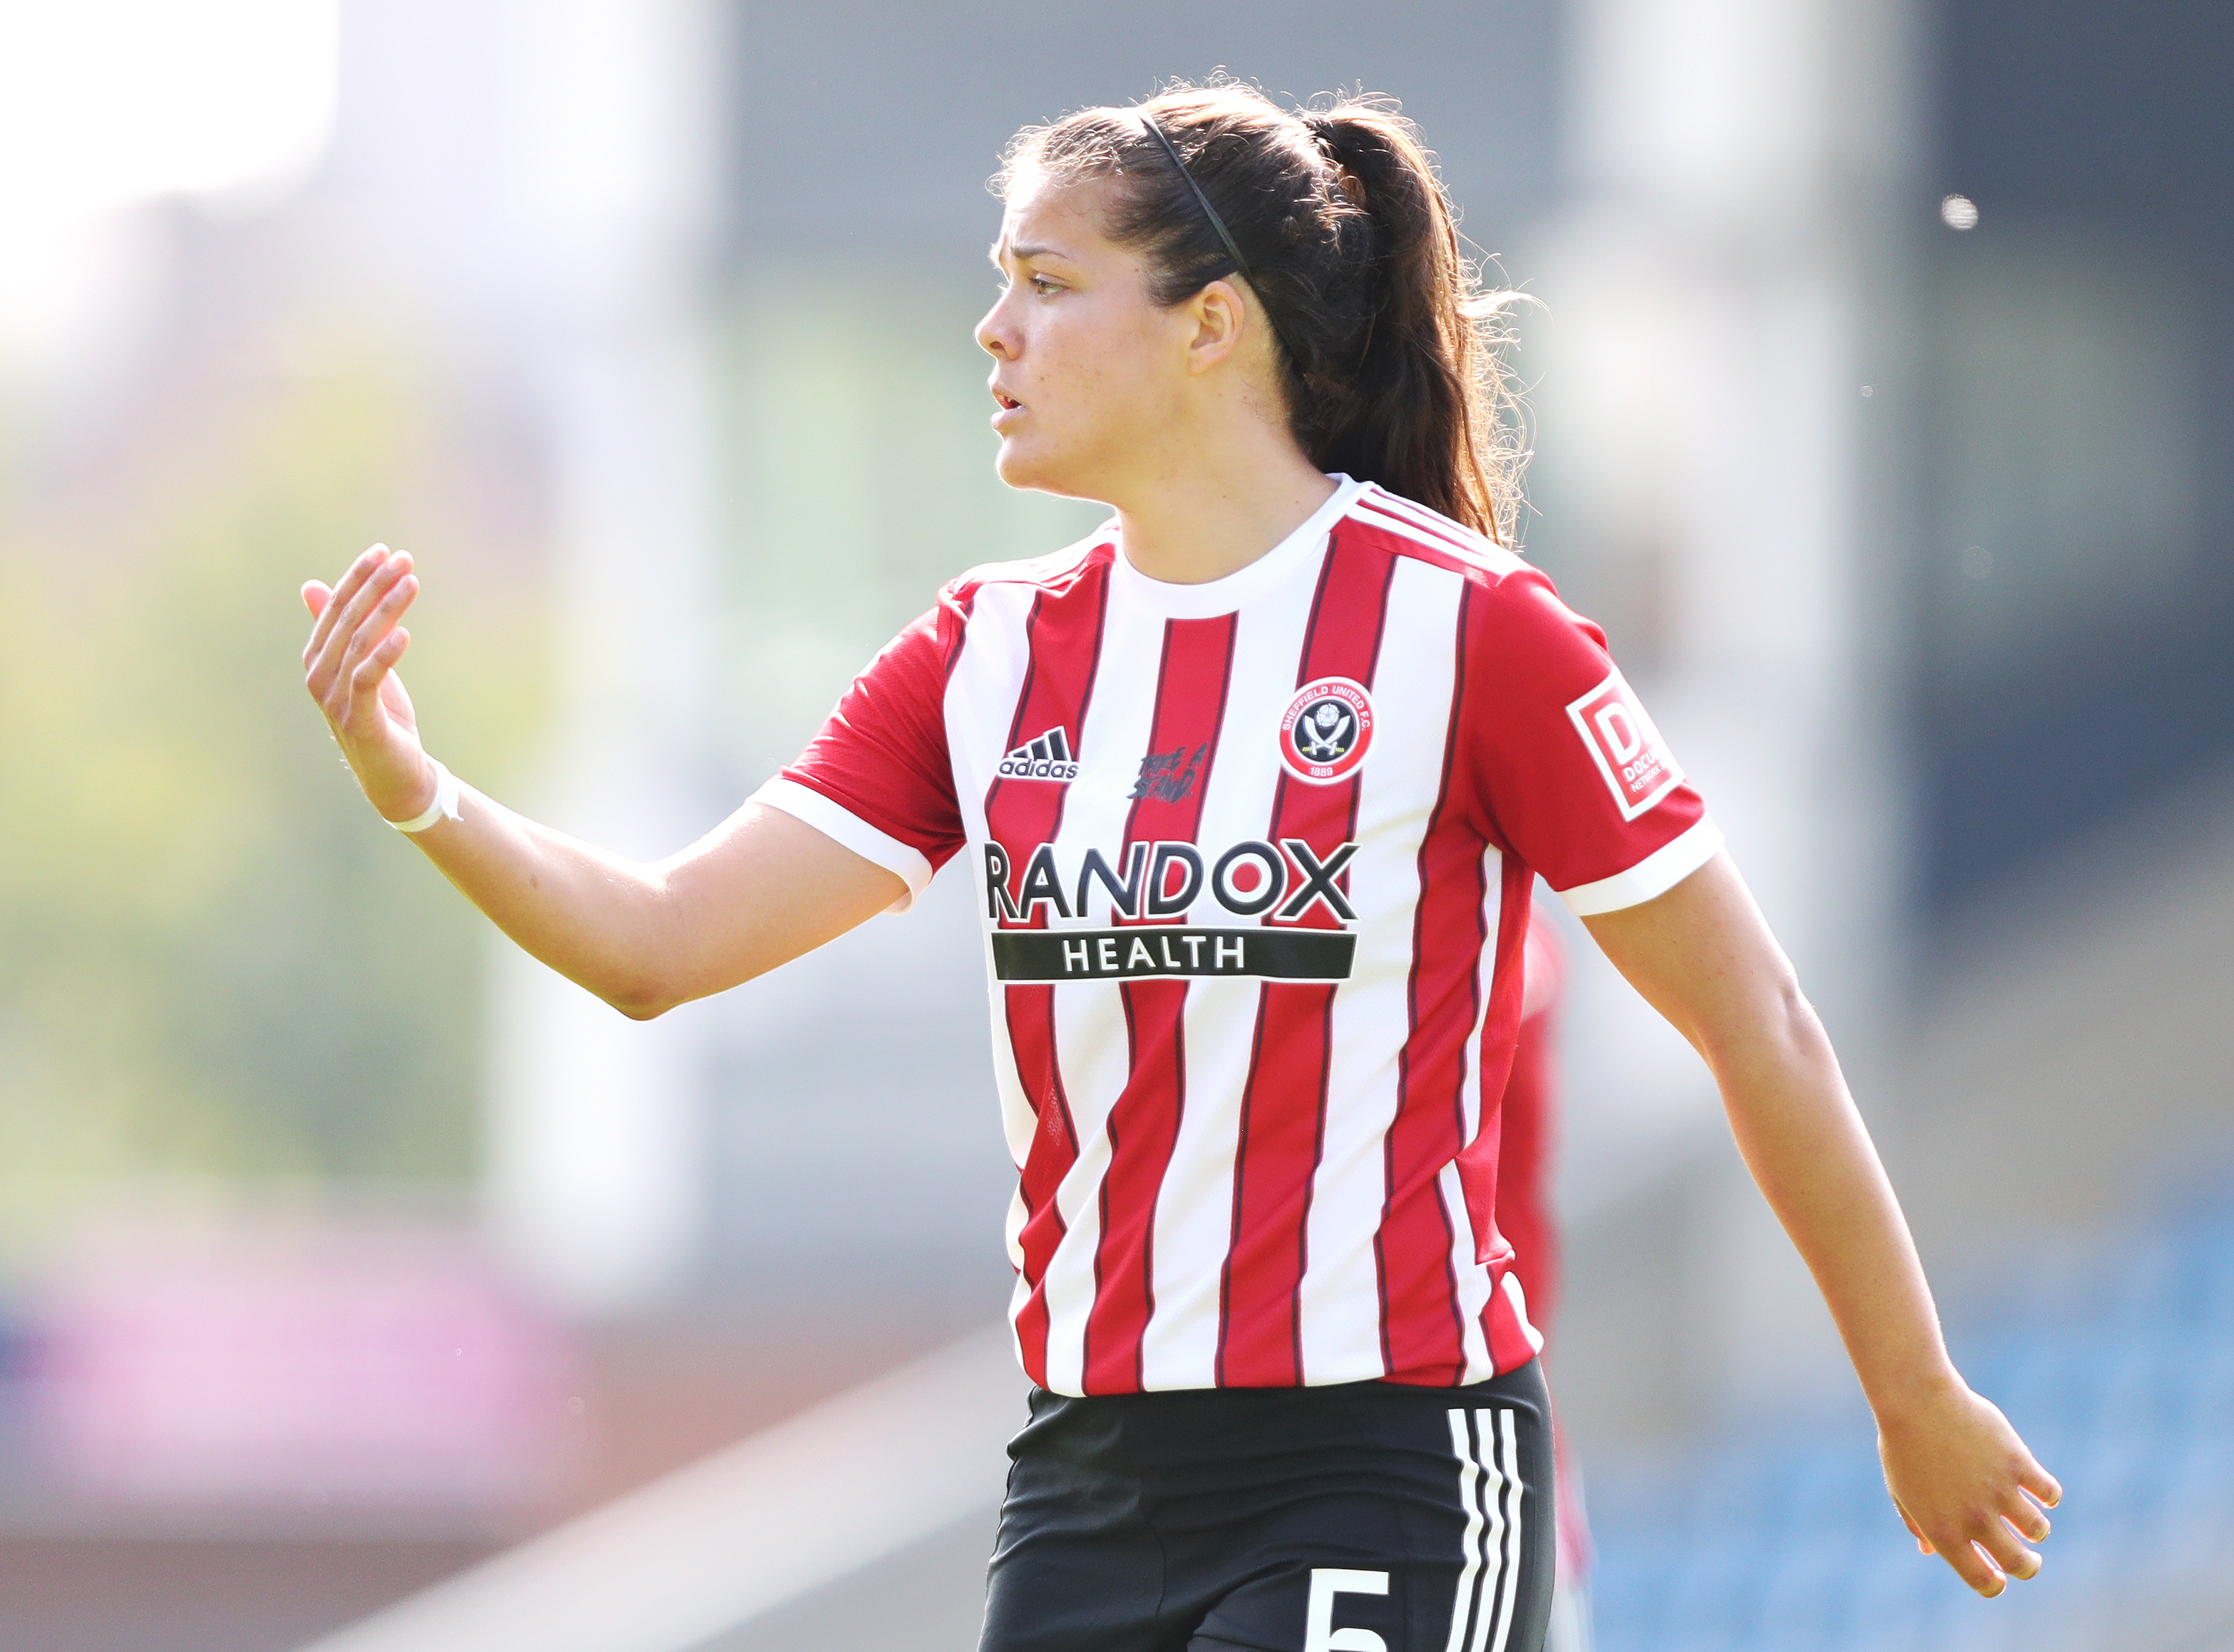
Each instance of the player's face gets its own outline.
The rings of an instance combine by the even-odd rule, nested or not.
[[[1150,302],[1141,258],[1107,238],[1101,230],[1104,186],[1095,181],[1061,187],[1027,173],[1009,196],[993,257],[1004,281],[1001,297],[977,326],[977,341],[996,361],[989,382],[997,406],[991,424],[1002,441],[996,469],[1010,486],[1120,504],[1133,479],[1161,465],[1154,434],[1173,428],[1192,324],[1183,307],[1166,310]]]

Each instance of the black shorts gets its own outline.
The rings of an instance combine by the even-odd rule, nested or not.
[[[1459,1390],[1369,1382],[1310,1388],[1184,1391],[1078,1399],[1032,1390],[1029,1422],[1009,1447],[1013,1462],[990,1571],[983,1652],[1539,1652],[1551,1596],[1555,1528],[1552,1459],[1545,1390],[1534,1362],[1505,1376]]]

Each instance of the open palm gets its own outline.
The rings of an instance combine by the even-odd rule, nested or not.
[[[334,588],[315,580],[305,584],[301,595],[315,622],[303,656],[307,689],[318,703],[345,758],[375,808],[389,819],[408,819],[422,811],[434,792],[434,774],[420,741],[414,706],[395,668],[409,644],[409,633],[399,623],[419,591],[409,554],[375,545],[357,558]]]

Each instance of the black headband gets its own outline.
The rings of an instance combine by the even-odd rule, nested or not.
[[[1136,110],[1146,130],[1158,140],[1186,184],[1244,279],[1247,281],[1266,312],[1264,320],[1290,361],[1301,367],[1300,360],[1287,343],[1238,245],[1166,134],[1152,116]]]

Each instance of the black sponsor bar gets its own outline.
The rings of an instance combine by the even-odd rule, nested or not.
[[[998,930],[991,937],[996,977],[1003,981],[1039,983],[1170,976],[1231,976],[1329,983],[1350,976],[1356,937],[1349,933],[1304,929],[1209,929],[1186,927],[1141,926],[1089,930]]]

